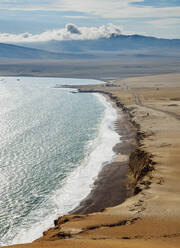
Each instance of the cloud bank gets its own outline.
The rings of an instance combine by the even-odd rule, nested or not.
[[[61,29],[48,30],[42,33],[38,34],[25,33],[17,34],[4,33],[0,33],[0,42],[9,43],[15,43],[36,42],[45,42],[53,40],[61,41],[66,40],[90,40],[102,38],[108,38],[113,34],[117,35],[121,34],[121,27],[111,24],[106,25],[108,26],[90,27],[79,27],[74,24],[67,24],[65,28]]]

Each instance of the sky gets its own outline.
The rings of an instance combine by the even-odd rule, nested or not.
[[[66,39],[92,39],[102,37],[108,37],[111,32],[126,34],[139,34],[164,38],[180,38],[180,0],[0,0],[0,42],[26,42],[43,41],[57,39],[61,40]]]

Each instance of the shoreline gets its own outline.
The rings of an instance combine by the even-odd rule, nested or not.
[[[99,212],[103,211],[106,207],[112,207],[120,204],[125,201],[128,197],[133,194],[129,191],[127,187],[127,179],[129,158],[131,153],[135,150],[135,141],[136,131],[133,125],[131,124],[127,113],[125,112],[119,107],[116,104],[108,95],[101,93],[97,93],[104,96],[109,103],[116,109],[117,113],[117,118],[114,124],[115,130],[120,136],[119,142],[115,145],[112,149],[115,153],[113,160],[104,166],[98,174],[96,179],[93,184],[93,187],[91,191],[80,203],[77,207],[67,214],[89,214],[95,212]]]
[[[68,213],[77,213],[79,212],[84,213],[90,213],[100,211],[107,207],[114,206],[123,202],[127,198],[128,192],[126,188],[126,176],[128,167],[127,158],[127,154],[118,155],[119,151],[119,147],[121,147],[122,141],[111,148],[115,153],[113,160],[113,162],[108,162],[108,164],[103,167],[97,175],[97,180],[93,181],[94,189],[90,192],[90,196],[83,198],[82,203],[80,202],[78,203],[78,207]],[[112,125],[117,127],[112,131],[118,133],[122,136],[125,134],[123,130],[118,128],[120,125],[120,121],[124,125],[126,122],[125,117],[125,113],[123,113],[107,95],[103,95],[106,101],[110,102],[112,108],[116,109],[117,113],[117,118]],[[111,184],[109,186],[109,180],[107,174],[112,176],[113,179]],[[94,202],[89,209],[89,201]],[[113,192],[114,192],[111,197],[107,196]],[[115,189],[118,188],[122,189],[120,191]],[[126,136],[129,130],[126,130]],[[120,177],[123,180],[119,180]],[[99,202],[95,201],[99,199]],[[52,222],[53,224],[53,217]]]
[[[108,247],[117,248],[122,247],[133,248],[142,248],[146,247],[157,248],[178,248],[180,244],[180,211],[179,207],[180,199],[180,183],[179,179],[180,175],[179,165],[180,157],[180,134],[179,130],[180,110],[180,74],[162,74],[157,76],[135,77],[113,82],[113,85],[100,86],[88,86],[77,87],[80,92],[90,92],[103,93],[113,100],[114,104],[121,108],[127,119],[135,132],[133,139],[132,146],[128,149],[125,138],[124,147],[119,144],[114,149],[118,153],[121,149],[121,155],[125,152],[129,151],[128,175],[128,185],[132,191],[132,195],[122,203],[113,207],[107,207],[104,211],[87,214],[70,214],[60,217],[54,221],[54,227],[44,232],[42,237],[30,244],[9,246],[13,248],[48,248],[53,246],[59,248],[68,248],[72,247],[76,248],[110,248]],[[109,176],[107,176],[107,182],[111,182]],[[126,133],[123,138],[127,137]],[[116,155],[115,159],[119,160]]]
[[[95,181],[93,177],[92,185],[96,184],[92,191],[94,192],[94,188],[95,190],[95,195],[96,193],[96,189],[100,194],[105,197],[105,193],[101,194],[99,190],[100,187],[102,190],[101,180],[102,182],[104,178],[108,181],[106,174],[108,169],[108,173],[113,173],[113,171],[111,172],[113,162],[106,162],[109,164],[107,164],[102,168],[100,168],[100,172],[96,172],[95,178],[100,178],[96,180]],[[98,203],[96,201],[95,208],[92,206],[91,210],[85,210],[85,207],[83,207],[84,210],[80,213],[89,212],[100,211],[104,209],[105,207],[109,207],[110,206],[109,202],[102,206],[97,207]],[[124,185],[125,184],[122,184],[122,188],[121,195],[122,200],[117,202],[116,200],[117,198],[118,200],[117,195],[113,194],[114,200],[113,206],[118,204],[126,199],[126,189]],[[84,203],[87,199],[86,200],[87,196],[89,202],[89,196],[88,198],[89,192],[91,193],[91,187],[89,191],[78,203],[77,202],[77,207],[69,211],[63,213],[65,214],[74,213],[76,209],[80,207],[78,206],[81,205],[81,201]],[[115,111],[115,106],[113,106],[112,107],[113,103],[109,98],[108,100],[106,95],[100,97],[104,98],[103,99],[102,103],[104,106],[103,102],[107,102],[108,105],[110,101],[110,103],[111,107],[106,107],[111,110],[108,111],[116,112]],[[125,163],[122,162],[122,169],[119,170],[117,167],[117,162],[114,163],[116,167],[114,171],[117,172],[118,170],[118,176],[121,177],[121,170],[124,174],[125,172]],[[113,145],[109,145],[109,150],[113,151],[112,152],[112,153],[116,153],[113,148],[117,145],[117,140],[116,140]],[[113,121],[112,122],[113,127],[116,123],[117,126],[117,118],[119,118],[119,114],[118,112]],[[60,216],[61,215],[58,215],[51,219],[52,220],[52,224],[55,219],[56,218]],[[116,127],[112,129],[113,133],[117,133]],[[117,157],[117,154],[113,154],[113,156],[111,160],[108,161],[114,160],[114,157]],[[51,226],[47,227],[43,230],[44,231],[52,226],[51,224]],[[103,126],[101,124],[100,129],[103,130]],[[99,198],[98,196],[97,197],[93,195],[94,199]],[[32,242],[33,242],[38,238],[37,236],[36,239],[34,238]],[[42,230],[39,236],[40,237],[41,235],[42,237]],[[103,163],[101,165],[99,162],[100,167],[102,167]],[[118,181],[118,178],[116,178],[116,181]],[[126,172],[127,170],[127,165],[126,167]],[[106,117],[104,116],[103,120]],[[117,107],[116,111],[118,111]],[[115,142],[116,144],[114,147]],[[105,144],[108,145],[108,144],[109,143]],[[117,173],[116,174],[117,177]]]

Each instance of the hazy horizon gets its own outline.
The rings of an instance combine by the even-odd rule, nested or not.
[[[162,40],[140,37],[136,36],[125,39],[119,35],[129,35],[136,34],[144,36],[171,39],[175,38],[180,39],[180,2],[176,0],[161,0],[157,1],[153,0],[88,0],[85,2],[81,0],[72,1],[70,0],[48,0],[42,1],[36,0],[0,0],[0,43],[4,43],[23,46],[25,47],[16,47],[0,44],[0,69],[1,75],[24,75],[67,76],[70,74],[76,77],[88,77],[98,78],[121,77],[125,75],[130,75],[145,74],[161,72],[170,72],[177,71],[179,66],[180,44],[180,40]],[[53,62],[52,59],[59,60]],[[42,60],[46,60],[45,65]],[[125,65],[128,65],[127,71]]]

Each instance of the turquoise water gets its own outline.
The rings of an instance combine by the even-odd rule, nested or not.
[[[64,214],[76,207],[79,203],[90,191],[94,180],[104,163],[111,160],[113,156],[112,148],[119,138],[112,128],[112,124],[116,117],[116,112],[103,96],[92,94],[73,94],[67,89],[62,89],[52,88],[57,84],[95,84],[100,82],[93,80],[65,79],[49,78],[18,78],[2,77],[0,81],[0,184],[0,245],[6,245],[14,243],[22,243],[29,242],[41,236],[43,231],[53,225],[53,220],[60,215]]]

